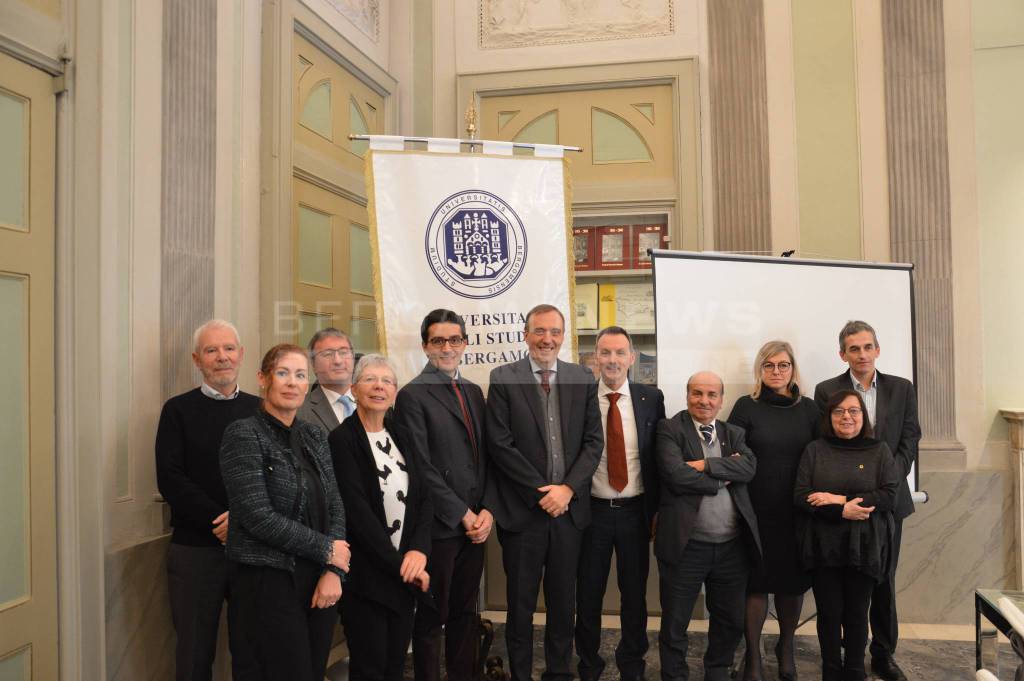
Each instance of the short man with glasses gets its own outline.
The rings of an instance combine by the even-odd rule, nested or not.
[[[872,595],[869,617],[872,635],[870,647],[872,672],[885,681],[904,681],[906,677],[893,658],[898,642],[898,616],[896,608],[894,579],[899,555],[903,520],[915,511],[907,477],[918,456],[918,444],[922,434],[918,418],[917,399],[913,384],[907,379],[877,371],[875,365],[881,351],[875,330],[864,321],[849,321],[839,333],[839,356],[849,366],[849,370],[816,386],[814,397],[820,408],[824,408],[829,398],[838,391],[853,389],[859,393],[865,403],[875,438],[886,443],[893,454],[901,479],[893,515],[895,527],[888,578],[877,584]]]
[[[484,507],[487,467],[484,396],[480,387],[460,375],[459,366],[468,341],[464,319],[452,310],[436,309],[427,314],[420,327],[422,347],[428,361],[423,371],[397,393],[395,417],[415,438],[424,457],[419,468],[431,492],[433,505],[432,548],[427,567],[437,608],[418,608],[412,633],[415,681],[441,681],[442,627],[448,681],[469,681],[475,677],[473,663],[478,642],[477,601],[484,560],[484,545],[492,529],[493,515]]]
[[[214,318],[194,331],[192,359],[203,378],[200,386],[167,400],[161,412],[155,443],[155,459],[158,489],[170,508],[173,531],[167,555],[168,587],[172,619],[176,633],[175,665],[177,681],[211,680],[222,605],[228,594],[228,563],[224,549],[229,526],[228,502],[219,464],[220,443],[228,424],[252,415],[259,406],[259,397],[240,391],[237,381],[244,350],[234,325]],[[235,625],[230,622],[229,633],[234,678],[244,679],[250,671],[240,667],[253,657],[243,651],[244,642]]]
[[[317,383],[310,391],[297,413],[298,418],[319,426],[329,433],[355,411],[355,402],[351,392],[351,382],[354,365],[354,354],[350,338],[344,332],[332,327],[317,331],[311,338],[308,345],[312,367],[316,375]]]
[[[575,590],[582,533],[591,521],[590,499],[592,478],[604,448],[602,422],[597,402],[597,385],[590,370],[557,359],[565,334],[565,318],[555,306],[544,304],[533,307],[526,316],[525,337],[529,356],[491,371],[487,410],[487,435],[490,459],[487,504],[495,515],[507,582],[507,606],[506,640],[512,681],[529,681],[532,676],[533,646],[533,617],[542,580],[546,609],[544,681],[568,681],[574,677],[571,669],[575,606]]]

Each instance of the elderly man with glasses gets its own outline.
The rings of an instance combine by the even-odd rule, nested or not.
[[[329,433],[355,411],[355,403],[350,389],[354,364],[354,354],[350,338],[344,332],[332,327],[315,332],[308,344],[311,364],[316,375],[317,382],[298,411],[297,417],[322,428]]]

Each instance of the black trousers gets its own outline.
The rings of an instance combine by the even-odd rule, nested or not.
[[[416,613],[413,632],[413,656],[416,681],[441,681],[440,666],[442,629],[444,625],[444,650],[448,681],[470,681],[473,675],[474,650],[478,640],[476,621],[479,586],[484,564],[484,544],[474,544],[465,536],[433,540],[431,553],[427,566],[431,588],[437,608],[419,608]]]
[[[573,677],[571,669],[575,606],[575,590],[581,534],[567,513],[555,518],[548,518],[520,532],[510,532],[498,527],[498,536],[503,552],[503,564],[507,581],[507,603],[506,641],[512,681],[530,681],[532,677],[533,649],[533,617],[542,580],[546,610],[546,620],[544,646],[545,670],[542,675],[543,681],[570,681]]]
[[[408,647],[412,636],[414,616],[414,604],[410,598],[408,610],[397,612],[381,604],[352,593],[346,593],[342,600],[341,615],[350,654],[349,681],[401,681]]]
[[[177,681],[210,681],[216,652],[219,623],[224,600],[229,598],[228,562],[223,547],[190,546],[171,542],[167,556],[168,588],[172,620],[177,636],[175,655]],[[250,658],[243,650],[244,646],[236,625],[229,618],[229,645],[232,657],[233,676],[240,678],[244,675],[244,666]]]
[[[275,568],[232,563],[230,572],[233,597],[229,603],[229,618],[240,630],[255,662],[253,670],[243,677],[233,675],[233,681],[277,681],[281,679],[300,681],[323,681],[337,612],[335,608],[310,608],[312,594],[324,568],[309,561],[298,559],[294,573]]]
[[[727,681],[737,648],[743,634],[746,587],[749,570],[749,560],[742,538],[722,543],[710,543],[691,540],[687,544],[679,563],[659,562],[662,620],[659,643],[662,681],[688,681],[689,670],[686,658],[688,647],[688,627],[701,586],[705,585],[706,601],[709,612],[708,646],[704,656],[704,680],[709,681]]]
[[[822,567],[814,569],[812,586],[817,610],[817,629],[822,659],[822,681],[859,681],[867,678],[864,663],[864,654],[868,636],[868,610],[872,592],[875,586],[875,580],[851,567]],[[842,656],[845,648],[845,662]]]
[[[615,654],[616,665],[623,681],[642,679],[646,668],[644,657],[648,649],[646,588],[649,571],[649,532],[642,497],[636,497],[620,507],[611,507],[607,501],[592,500],[592,523],[583,531],[577,582],[577,614],[575,632],[576,651],[580,659],[578,669],[582,681],[598,679],[607,664],[599,654],[603,598],[608,580],[613,550],[616,558],[617,582],[620,594],[621,632]]]
[[[898,615],[896,605],[895,575],[899,557],[903,523],[902,519],[894,518],[895,532],[891,548],[891,565],[888,577],[874,587],[871,599],[870,618],[872,636],[870,651],[872,658],[886,659],[892,657],[895,652],[898,641]]]

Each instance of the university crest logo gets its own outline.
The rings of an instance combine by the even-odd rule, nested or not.
[[[511,207],[499,197],[488,192],[477,190],[467,190],[448,197],[433,212],[427,226],[425,241],[426,256],[432,271],[441,284],[453,292],[466,298],[483,299],[494,297],[514,284],[524,269],[527,247],[525,230],[521,220]]]

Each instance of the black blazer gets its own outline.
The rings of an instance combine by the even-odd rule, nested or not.
[[[900,520],[912,514],[915,510],[907,479],[911,466],[918,461],[918,447],[922,434],[918,418],[916,391],[912,383],[904,378],[876,371],[877,383],[876,422],[872,423],[875,438],[886,443],[893,455],[901,480],[893,515]],[[850,372],[846,371],[838,376],[821,382],[816,386],[814,398],[823,414],[829,398],[838,391],[854,389]]]
[[[665,419],[664,393],[659,389],[630,381],[629,386],[637,433],[641,471],[644,489],[644,510],[649,525],[658,511],[660,493],[660,485],[655,454],[656,430],[658,422]]]
[[[326,433],[333,431],[339,424],[337,417],[321,386],[317,384],[309,393],[297,413],[297,417],[309,423],[319,426]]]
[[[482,504],[486,482],[485,403],[483,393],[479,386],[463,378],[458,381],[466,404],[477,445],[477,456],[473,451],[461,408],[448,376],[429,363],[421,373],[398,392],[394,419],[407,430],[419,447],[421,474],[431,494],[434,513],[433,538],[450,538],[465,535],[461,520],[468,508],[478,513]]]
[[[545,520],[549,517],[538,504],[543,495],[537,489],[548,484],[546,430],[543,409],[536,379],[531,370],[530,360],[527,358],[493,369],[490,375],[486,425],[490,468],[484,504],[494,515],[500,527],[510,531],[520,531],[531,523]],[[569,514],[577,528],[584,529],[590,522],[590,491],[593,473],[599,463],[603,447],[602,423],[596,397],[597,385],[590,370],[558,360],[555,381],[558,389],[565,471],[563,483],[571,487],[575,494],[569,506]]]
[[[655,543],[655,556],[671,564],[679,561],[688,542],[702,502],[706,495],[716,495],[726,480],[730,483],[727,487],[740,517],[743,534],[753,561],[760,561],[761,548],[756,519],[746,485],[756,473],[756,457],[745,443],[744,431],[739,427],[720,421],[715,422],[717,436],[722,448],[722,458],[706,459],[704,472],[698,472],[685,462],[705,459],[699,436],[688,411],[683,410],[670,419],[661,421],[657,428],[656,456],[662,492]],[[732,453],[740,453],[740,457],[732,457]]]
[[[345,590],[381,604],[397,612],[411,609],[420,589],[401,581],[400,566],[405,553],[410,550],[418,550],[429,556],[431,545],[430,531],[432,512],[430,500],[419,465],[419,458],[414,441],[402,427],[389,419],[385,419],[385,427],[405,459],[409,478],[405,517],[399,549],[395,549],[385,529],[387,525],[376,465],[366,432],[356,412],[328,436],[335,475],[348,518],[348,540],[351,546],[352,557]]]

